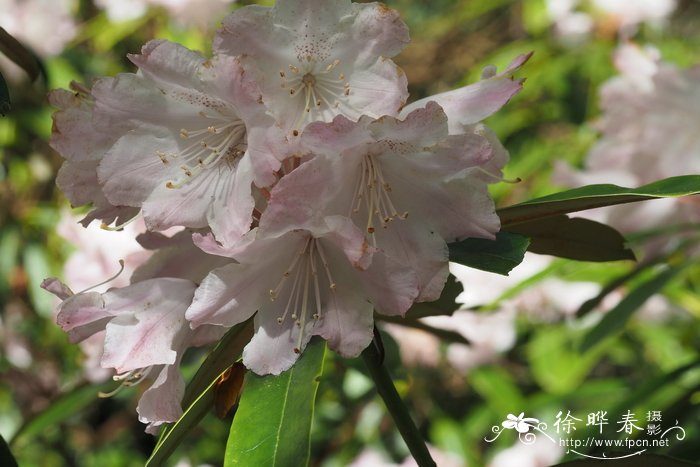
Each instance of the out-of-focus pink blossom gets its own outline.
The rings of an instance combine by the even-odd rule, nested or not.
[[[143,16],[149,7],[154,6],[164,7],[177,23],[183,26],[203,28],[211,27],[215,23],[216,19],[220,19],[236,0],[94,0],[97,6],[104,9],[110,21],[116,22],[132,20]]]
[[[543,436],[538,436],[534,442],[530,444],[518,441],[511,447],[497,453],[488,464],[488,467],[549,467],[558,461],[564,455],[564,448],[555,443]]]
[[[362,451],[347,467],[414,467],[418,465],[412,456],[408,456],[401,464],[390,461],[387,456],[378,451],[369,448]],[[433,446],[428,445],[428,449],[433,459],[439,467],[466,467],[467,465],[465,461],[455,454],[443,451]]]
[[[437,316],[420,319],[424,323],[435,328],[457,332],[471,344],[452,343],[448,345],[445,357],[452,367],[461,372],[467,372],[478,366],[493,362],[504,352],[510,349],[515,344],[516,334],[515,321],[518,314],[534,321],[557,321],[574,313],[584,301],[595,296],[600,291],[600,285],[589,282],[570,282],[555,278],[547,278],[521,291],[511,298],[500,300],[502,295],[525,280],[545,270],[552,261],[549,257],[527,253],[523,262],[514,268],[508,276],[502,276],[478,270],[450,262],[450,270],[463,285],[464,291],[457,297],[455,307],[463,307],[449,316]],[[407,365],[436,366],[440,359],[440,340],[428,332],[398,325],[384,327],[399,344],[402,361]],[[497,310],[477,312],[464,309],[481,306],[488,306],[499,301]],[[606,301],[605,309],[609,309],[619,297]]]
[[[82,290],[92,287],[101,278],[107,278],[115,275],[120,269],[119,260],[123,261],[123,271],[109,283],[109,287],[123,287],[129,284],[131,275],[151,255],[150,251],[144,249],[137,241],[137,236],[145,232],[146,228],[143,222],[140,218],[116,231],[103,229],[100,225],[93,223],[86,227],[81,226],[78,218],[64,210],[61,215],[57,229],[58,233],[76,249],[68,258],[64,266],[63,277],[75,290]],[[108,288],[106,284],[92,290],[100,292],[104,291]]]
[[[0,0],[0,26],[17,39],[41,56],[52,56],[61,53],[66,45],[77,33],[77,26],[71,14],[75,5],[72,0]]]
[[[575,41],[584,38],[598,25],[605,28],[612,27],[624,37],[632,36],[641,24],[647,24],[658,27],[663,26],[676,8],[677,0],[637,0],[633,1],[623,0],[546,0],[546,9],[557,33],[565,39]]]

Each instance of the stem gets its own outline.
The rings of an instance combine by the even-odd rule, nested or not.
[[[424,440],[410,416],[406,407],[400,397],[387,370],[383,365],[383,353],[379,333],[375,327],[375,337],[371,344],[362,352],[362,357],[377,388],[402,437],[419,467],[435,467],[436,465],[429,452]]]

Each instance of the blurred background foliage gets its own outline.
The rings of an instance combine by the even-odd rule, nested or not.
[[[20,465],[53,466],[119,466],[142,465],[154,446],[154,439],[144,432],[135,415],[138,386],[107,399],[96,399],[96,391],[114,387],[110,382],[97,387],[86,381],[82,367],[85,356],[52,321],[53,299],[38,287],[44,277],[61,275],[64,262],[77,249],[57,234],[56,226],[67,203],[53,183],[62,159],[48,147],[52,111],[45,98],[48,89],[67,86],[73,80],[88,84],[96,77],[135,70],[125,57],[151,38],[168,38],[205,53],[223,13],[206,24],[188,25],[175,20],[164,7],[149,7],[142,16],[114,22],[90,0],[68,2],[76,31],[60,53],[40,56],[46,75],[32,83],[4,60],[0,66],[9,86],[12,109],[0,122],[0,434],[11,442]],[[700,297],[700,266],[685,267],[663,289],[663,309],[652,318],[639,314],[625,323],[625,328],[584,352],[579,345],[595,318],[558,313],[517,313],[514,345],[466,371],[456,369],[445,360],[449,342],[443,338],[437,365],[406,365],[401,358],[404,353],[424,350],[400,347],[386,334],[387,364],[418,423],[432,445],[470,465],[544,465],[574,456],[561,449],[550,455],[522,453],[521,463],[509,464],[498,452],[518,445],[515,437],[505,435],[492,444],[483,441],[508,413],[535,416],[551,424],[558,411],[570,411],[579,418],[600,410],[608,411],[611,424],[629,409],[642,417],[649,411],[662,411],[667,424],[676,420],[686,431],[686,439],[654,452],[693,461],[700,459]],[[595,18],[589,33],[567,37],[556,30],[544,0],[389,0],[410,27],[412,42],[396,60],[407,74],[412,99],[476,81],[485,65],[494,64],[501,69],[518,53],[536,51],[519,75],[528,78],[523,91],[487,122],[512,154],[505,177],[523,179],[519,184],[497,183],[492,190],[500,207],[564,189],[551,183],[553,161],[562,160],[579,167],[598,134],[592,124],[599,115],[598,88],[615,73],[611,57],[621,38],[615,20],[584,4],[581,8]],[[401,463],[408,454],[360,362],[329,355],[320,389],[313,432],[312,463],[321,466],[346,466],[369,448],[389,462]],[[629,274],[630,278],[616,292],[629,293],[657,276],[659,264],[645,265],[634,275],[631,262],[596,264],[556,260],[530,276],[509,282],[501,297],[511,299],[551,278],[566,282],[593,282],[602,285]],[[656,45],[664,59],[684,67],[700,61],[700,1],[683,0],[663,27],[643,24],[630,35],[636,42]],[[220,465],[230,422],[210,415],[195,429],[172,457],[171,463]],[[666,252],[666,262],[677,262],[688,254],[683,245]],[[184,371],[191,376],[204,354],[188,354]],[[491,314],[500,308],[499,299],[473,308]],[[53,41],[52,30],[45,30],[38,41]],[[254,2],[240,1],[228,9]],[[568,303],[575,310],[580,303]]]

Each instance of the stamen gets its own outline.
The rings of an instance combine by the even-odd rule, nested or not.
[[[109,278],[102,282],[87,288],[83,290],[77,294],[76,295],[84,293],[101,286],[106,284],[114,280],[124,271],[125,265],[124,260],[121,259],[117,262],[119,262],[120,268],[118,272]]]
[[[149,374],[153,368],[153,366],[149,366],[144,368],[132,370],[120,375],[113,376],[113,381],[121,381],[121,384],[114,390],[106,393],[102,392],[98,392],[98,397],[103,398],[111,397],[120,392],[123,388],[137,385],[143,381]]]
[[[207,169],[214,167],[221,161],[234,159],[245,153],[236,147],[246,145],[246,128],[240,119],[235,118],[216,125],[209,124],[202,129],[194,130],[181,129],[180,134],[183,139],[197,138],[191,144],[179,152],[183,163],[180,168],[183,172],[183,177],[178,180],[166,181],[166,188],[173,189],[182,187]],[[167,163],[166,154],[160,151],[156,153],[163,163]],[[202,113],[202,117],[213,119]],[[219,116],[218,121],[224,120]]]
[[[399,213],[391,198],[392,188],[384,177],[381,165],[372,154],[368,154],[361,160],[360,175],[356,184],[351,204],[349,217],[360,212],[360,207],[364,204],[367,216],[366,231],[370,234],[377,232],[372,220],[376,217],[383,228],[387,228],[391,221],[398,218],[403,220],[407,218],[408,212]]]
[[[492,173],[481,167],[476,167],[476,169],[488,176],[503,183],[514,184],[520,183],[523,180],[519,177],[518,177],[514,179],[507,179],[503,177],[496,174]]]
[[[350,113],[356,114],[358,110],[349,105],[347,97],[351,94],[350,83],[346,81],[345,75],[341,72],[334,76],[334,72],[341,63],[341,59],[335,59],[324,64],[316,62],[315,58],[311,56],[304,56],[296,66],[291,64],[287,65],[292,74],[287,74],[284,70],[280,70],[281,88],[288,89],[290,98],[296,98],[303,92],[303,105],[300,105],[301,111],[293,125],[297,132],[306,123],[320,118],[326,107],[330,110],[338,108],[342,105],[346,107]]]
[[[113,227],[106,224],[107,223],[102,223],[100,226],[101,229],[109,231],[119,231],[131,223],[136,219],[136,216],[135,216],[118,225],[114,226]]]

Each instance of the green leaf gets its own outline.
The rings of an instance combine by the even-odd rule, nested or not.
[[[621,330],[632,315],[650,297],[661,290],[669,281],[689,265],[686,263],[681,265],[669,267],[651,279],[642,283],[633,290],[618,303],[613,309],[609,311],[597,325],[586,334],[580,346],[580,351],[585,352],[599,343],[612,334]]]
[[[18,467],[16,460],[10,449],[8,445],[2,436],[0,436],[0,465],[7,467]]]
[[[629,249],[625,247],[625,238],[615,229],[607,225],[583,218],[570,218],[565,215],[555,216],[517,224],[507,228],[509,232],[524,235],[530,239],[528,250],[532,252],[582,261],[593,261],[598,262],[635,259],[634,253]]]
[[[601,304],[606,297],[615,290],[636,277],[648,269],[668,259],[665,255],[651,260],[646,260],[636,265],[634,269],[614,278],[605,285],[596,296],[583,302],[577,311],[575,316],[580,317],[584,316]]]
[[[247,375],[237,414],[232,424],[227,444],[224,466],[267,466],[271,467],[290,466],[304,466],[308,464],[310,453],[310,433],[316,395],[322,370],[326,346],[323,340],[314,337],[293,367],[277,376],[259,376],[253,373]]]
[[[569,190],[500,209],[497,211],[504,229],[513,225],[538,219],[589,209],[658,198],[683,196],[692,195],[700,193],[700,175],[687,175],[664,179],[638,188],[627,188],[609,184],[591,185]]]
[[[97,400],[99,392],[106,391],[114,386],[114,382],[110,381],[99,385],[86,384],[77,387],[73,390],[61,396],[51,403],[49,407],[28,421],[18,430],[10,441],[13,445],[20,441],[20,440],[33,437],[43,432],[47,427],[56,425],[64,421],[79,412],[86,407],[92,404]]]
[[[8,87],[2,73],[0,73],[0,115],[5,116],[9,112],[11,108],[11,104]]]
[[[498,232],[495,240],[469,238],[460,242],[449,244],[449,252],[450,260],[470,267],[503,275],[507,275],[516,266],[521,263],[530,241],[522,235],[506,232]]]
[[[529,365],[536,382],[549,393],[560,395],[570,394],[580,388],[593,368],[607,349],[604,345],[599,347],[588,353],[580,353],[576,345],[575,336],[565,325],[552,325],[545,327],[540,327],[529,340],[526,349]]]

